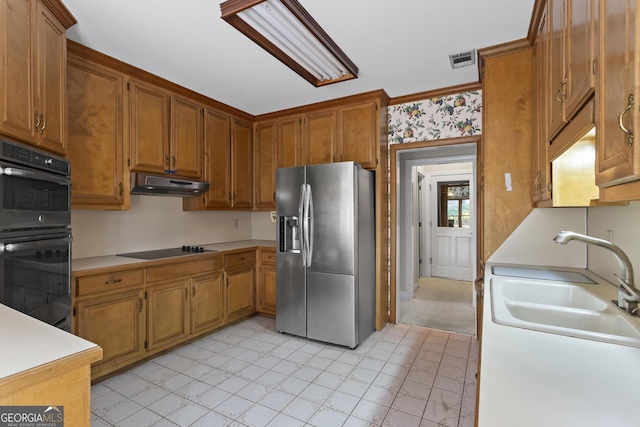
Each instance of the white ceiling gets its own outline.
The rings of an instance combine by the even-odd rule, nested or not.
[[[220,0],[62,0],[79,22],[67,31],[70,39],[251,114],[255,115],[383,88],[392,98],[450,86],[478,81],[477,65],[452,70],[447,55],[465,50],[483,48],[526,37],[535,0],[298,0],[359,68],[359,77],[353,80],[316,88],[248,39],[220,18]]]

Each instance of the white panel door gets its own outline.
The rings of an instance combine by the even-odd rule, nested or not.
[[[474,220],[473,216],[474,188],[472,174],[461,174],[457,175],[441,175],[433,176],[431,180],[432,232],[432,276],[446,278],[469,281],[473,279],[474,235]],[[467,199],[444,200],[440,190],[446,185],[458,187],[457,183],[461,184],[468,183],[469,187]],[[449,203],[449,206],[443,206],[443,203]]]

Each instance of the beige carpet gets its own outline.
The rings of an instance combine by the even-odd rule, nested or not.
[[[470,335],[475,335],[475,309],[472,304],[472,296],[473,282],[460,281],[432,277],[428,278],[419,278],[418,287],[412,300],[400,302],[400,322],[404,323]]]

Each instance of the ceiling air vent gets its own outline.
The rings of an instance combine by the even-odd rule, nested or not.
[[[461,52],[456,54],[449,55],[449,57],[452,69],[454,69],[472,65],[476,63],[476,51],[474,48],[473,50]]]

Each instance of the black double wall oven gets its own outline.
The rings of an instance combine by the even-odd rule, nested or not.
[[[67,331],[71,330],[71,301],[70,288],[71,266],[71,246],[70,165],[67,160],[17,143],[0,138],[0,303]]]

